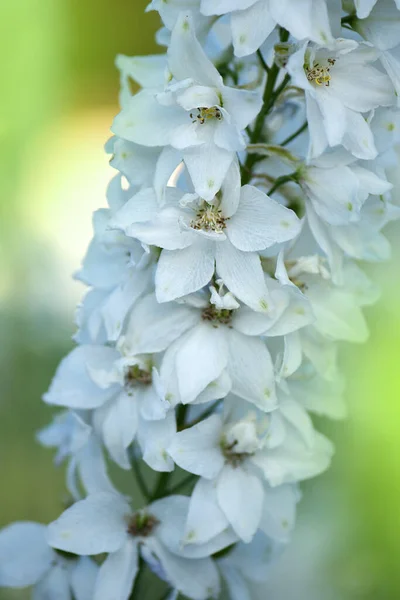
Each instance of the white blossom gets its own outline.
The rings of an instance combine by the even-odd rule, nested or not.
[[[389,259],[391,249],[383,228],[400,217],[400,210],[388,178],[389,168],[398,164],[395,146],[399,141],[400,47],[399,0],[152,0],[146,9],[158,11],[163,25],[156,37],[164,53],[142,57],[118,55],[116,62],[120,77],[120,111],[112,125],[113,136],[105,146],[116,173],[107,189],[107,207],[94,212],[94,234],[77,276],[89,289],[77,311],[76,347],[61,361],[43,401],[62,410],[36,437],[43,446],[55,449],[55,465],[66,464],[66,485],[72,504],[50,526],[20,521],[0,530],[0,587],[32,587],[34,600],[139,600],[144,563],[163,582],[165,599],[177,600],[179,592],[194,600],[219,599],[222,585],[231,600],[252,600],[253,584],[263,584],[294,530],[302,481],[317,476],[329,467],[334,451],[332,443],[315,428],[310,413],[336,420],[346,417],[346,384],[339,365],[342,342],[365,343],[369,334],[363,310],[379,298],[379,290],[362,265]],[[109,461],[135,478],[142,500],[120,495],[108,472]],[[132,80],[142,88],[133,94]]]

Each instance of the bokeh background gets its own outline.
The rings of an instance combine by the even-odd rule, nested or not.
[[[51,452],[35,444],[34,433],[49,421],[52,411],[40,402],[60,358],[72,347],[74,308],[84,290],[71,276],[77,270],[91,234],[91,212],[105,203],[105,189],[112,172],[103,149],[113,116],[117,112],[118,78],[113,59],[118,52],[134,55],[155,52],[154,35],[159,23],[156,13],[144,14],[145,0],[0,0],[0,386],[0,527],[15,519],[50,521],[61,512],[64,498],[63,471],[53,469]],[[348,395],[350,415],[346,423],[318,423],[336,442],[337,451],[333,467],[326,475],[306,484],[294,541],[258,595],[260,600],[396,600],[400,599],[400,315],[399,237],[396,223],[386,230],[394,245],[393,262],[369,269],[373,277],[381,283],[383,294],[380,303],[366,311],[372,334],[368,345],[343,348],[343,364],[349,380]],[[30,596],[25,592],[2,590],[0,600],[22,600]],[[395,169],[391,175],[399,190],[400,178]]]

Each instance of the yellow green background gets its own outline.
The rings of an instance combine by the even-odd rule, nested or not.
[[[0,527],[13,520],[26,519],[47,522],[60,514],[64,497],[63,472],[52,467],[52,452],[37,446],[33,434],[48,422],[52,411],[39,401],[61,357],[72,345],[74,308],[84,289],[70,277],[78,267],[91,233],[91,212],[105,203],[105,189],[112,172],[103,150],[113,115],[117,112],[118,76],[113,64],[116,53],[141,54],[157,51],[153,40],[159,21],[155,13],[144,14],[145,0],[0,0],[0,462]],[[372,337],[366,346],[344,347],[342,360],[348,379],[349,419],[343,423],[317,422],[335,440],[337,451],[332,470],[321,478],[306,484],[294,541],[258,596],[262,600],[398,600],[400,596],[400,295],[398,224],[387,228],[395,247],[391,264],[374,266],[370,271],[383,287],[383,297],[374,308],[366,310]],[[25,592],[1,590],[0,600],[29,598]]]

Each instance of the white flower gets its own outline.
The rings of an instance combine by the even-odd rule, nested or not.
[[[271,567],[283,551],[284,545],[270,539],[263,532],[259,531],[250,543],[246,544],[242,542],[235,545],[228,555],[218,560],[218,566],[229,590],[231,600],[246,600],[251,598],[251,583],[265,583],[270,574]]]
[[[332,450],[327,440],[313,431],[311,422],[304,411],[287,399],[279,411],[257,418],[256,413],[248,413],[241,419],[224,421],[222,417],[215,414],[198,424],[177,434],[168,450],[174,460],[180,467],[201,477],[192,493],[185,537],[187,544],[203,543],[225,529],[229,523],[243,541],[249,542],[259,528],[271,537],[280,541],[285,541],[294,523],[295,507],[298,497],[294,487],[285,484],[312,477],[327,468]]]
[[[287,69],[292,78],[292,83],[305,90],[310,138],[309,156],[314,158],[322,154],[328,146],[342,145],[358,158],[367,160],[375,158],[377,153],[370,128],[362,114],[380,106],[391,106],[395,99],[392,85],[389,78],[368,63],[375,61],[379,55],[372,48],[348,39],[339,39],[329,48],[306,43],[288,59]]]
[[[172,33],[171,44],[168,51],[168,65],[174,79],[164,91],[144,90],[138,93],[114,120],[113,131],[121,138],[147,146],[171,146],[181,151],[197,193],[206,200],[212,200],[219,190],[236,152],[245,148],[243,131],[255,117],[261,108],[262,101],[260,93],[226,87],[221,76],[206,55],[195,36],[192,19],[182,12]]]
[[[350,223],[359,221],[361,217],[361,209],[370,194],[375,195],[381,195],[386,193],[394,187],[387,181],[359,164],[355,164],[352,157],[341,156],[336,151],[332,155],[326,154],[315,160],[309,165],[301,170],[300,182],[315,211],[322,220],[331,225],[346,225]]]
[[[371,196],[365,203],[362,209],[359,222],[352,224],[328,227],[320,220],[311,206],[307,205],[307,217],[312,234],[323,252],[327,256],[334,282],[340,284],[343,279],[343,261],[345,256],[360,260],[372,262],[378,262],[390,259],[390,244],[381,231],[388,222],[400,218],[400,210],[383,197]]]
[[[197,37],[201,40],[205,37],[214,21],[215,18],[206,17],[200,13],[200,0],[168,0],[166,3],[165,0],[152,0],[145,10],[147,11],[154,10],[158,11],[165,27],[167,30],[172,31],[179,17],[180,13],[190,11],[193,17],[193,23],[195,27]],[[169,43],[169,39],[167,37],[167,43]]]
[[[357,12],[357,15],[360,19],[364,19],[370,15],[371,11],[377,3],[377,0],[354,0],[355,7]],[[397,9],[400,9],[400,0],[390,0],[395,2]],[[377,10],[381,10],[381,6],[385,4],[382,0],[380,0],[378,5]]]
[[[233,42],[236,56],[242,57],[253,53],[262,45],[278,24],[286,29],[295,37],[300,40],[307,38],[325,45],[332,41],[332,37],[326,0],[307,0],[299,7],[298,0],[201,0],[201,10],[204,15],[218,15],[231,13],[231,25]]]
[[[100,568],[92,600],[128,600],[137,573],[139,555],[167,581],[180,591],[193,600],[205,600],[219,592],[219,580],[216,568],[209,556],[235,541],[235,536],[230,532],[222,533],[206,544],[188,549],[182,548],[181,539],[189,500],[182,496],[172,496],[154,502],[144,509],[134,513],[124,498],[115,494],[100,494],[89,496],[65,511],[59,518],[48,527],[47,538],[50,545],[61,550],[82,556],[99,554],[105,552],[109,555]]]
[[[86,493],[107,492],[116,492],[114,487],[108,476],[106,464],[100,442],[93,429],[84,419],[88,420],[88,416],[83,410],[80,415],[73,411],[62,412],[54,418],[53,422],[38,432],[37,439],[44,447],[54,447],[58,449],[55,460],[57,467],[63,460],[68,459],[68,464],[66,474],[66,482],[67,488],[73,498],[78,501],[82,496],[81,485]]]
[[[287,286],[283,289],[271,280],[271,314],[256,313],[242,306],[238,309],[218,309],[215,304],[210,303],[208,294],[200,293],[187,297],[182,304],[172,303],[158,304],[153,294],[143,298],[132,311],[125,336],[126,351],[134,354],[151,351],[166,351],[161,364],[160,375],[166,398],[172,405],[205,402],[224,397],[232,387],[233,392],[264,410],[272,410],[276,404],[274,385],[274,372],[271,358],[265,342],[257,336],[273,336],[286,335],[312,322],[313,317],[306,300],[293,286]]]
[[[62,597],[66,600],[93,600],[93,594],[98,568],[94,562],[86,557],[67,556],[52,549],[46,541],[46,526],[38,523],[30,522],[15,522],[0,531],[0,587],[6,587],[21,588],[34,585],[33,597],[38,600]]]
[[[130,469],[130,462],[127,451],[135,437],[142,420],[163,420],[170,407],[163,394],[157,370],[153,363],[152,356],[123,356],[116,350],[108,347],[92,345],[83,345],[74,349],[60,364],[51,386],[44,399],[49,404],[81,409],[96,409],[94,417],[94,425],[101,434],[104,442],[113,459],[123,468]]]
[[[79,331],[74,338],[81,343],[103,343],[109,340],[115,341],[122,330],[126,314],[140,296],[150,287],[154,254],[137,241],[109,228],[109,223],[115,213],[122,207],[129,197],[129,193],[121,188],[121,177],[117,176],[110,183],[107,196],[110,208],[96,211],[93,218],[94,237],[90,244],[81,269],[75,277],[93,288],[87,295],[78,311],[77,320]]]
[[[238,168],[235,162],[229,171],[221,193],[210,203],[194,194],[183,194],[172,188],[167,193],[167,203],[159,209],[154,192],[150,189],[142,191],[131,199],[115,216],[110,226],[121,228],[128,235],[136,238],[147,244],[155,245],[164,249],[159,258],[155,279],[157,300],[161,302],[173,300],[199,290],[210,282],[215,270],[234,295],[257,311],[264,311],[267,293],[260,261],[257,251],[291,240],[300,232],[301,224],[295,213],[273,200],[252,186],[245,186],[240,189],[240,178]]]

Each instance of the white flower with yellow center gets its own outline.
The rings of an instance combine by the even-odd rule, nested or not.
[[[173,188],[167,193],[167,203],[160,210],[153,189],[145,190],[132,198],[114,217],[111,226],[121,228],[126,235],[135,237],[146,244],[153,244],[163,249],[158,262],[155,282],[158,301],[164,302],[176,299],[196,291],[210,283],[215,271],[234,295],[257,311],[268,311],[268,297],[258,251],[292,240],[300,231],[301,223],[296,214],[250,185],[240,188],[240,179],[238,167],[234,162],[220,192],[210,203],[195,194],[184,194]]]
[[[364,44],[359,44],[352,40],[339,39],[329,48],[307,43],[291,56],[287,65],[287,69],[292,78],[292,83],[305,91],[310,138],[309,157],[314,158],[321,155],[327,148],[342,145],[357,158],[368,160],[375,158],[377,154],[372,133],[365,117],[368,112],[381,106],[390,106],[394,104],[395,98],[393,86],[388,76],[369,64],[376,61],[378,54],[374,49]]]
[[[275,0],[201,0],[201,10],[204,15],[216,15],[231,14],[231,26],[233,43],[236,56],[242,57],[254,53],[265,41],[278,25],[288,30],[293,36],[299,40],[308,38],[318,43],[327,44],[333,40],[329,21],[328,8],[325,0]]]
[[[114,121],[113,132],[122,138],[146,146],[170,146],[181,151],[197,193],[208,201],[212,200],[220,188],[223,180],[237,152],[246,148],[243,132],[256,116],[262,106],[261,93],[225,86],[222,77],[207,56],[196,38],[192,17],[182,12],[174,28],[168,52],[168,65],[171,75],[171,83],[164,89],[145,89],[132,97]]]

